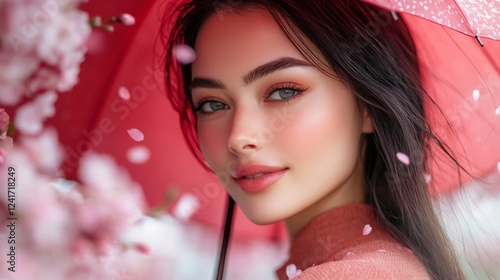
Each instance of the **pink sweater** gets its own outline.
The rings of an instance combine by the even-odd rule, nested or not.
[[[298,233],[292,242],[289,259],[282,267],[277,270],[279,280],[285,280],[289,279],[286,273],[287,265],[293,264],[303,272],[292,279],[298,280],[309,279],[368,279],[372,280],[383,279],[413,279],[424,280],[430,278],[425,268],[411,250],[400,245],[385,229],[383,224],[377,220],[375,213],[370,205],[358,204],[335,208],[319,215]]]

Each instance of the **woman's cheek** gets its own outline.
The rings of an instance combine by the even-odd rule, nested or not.
[[[227,151],[227,137],[225,137],[226,134],[223,129],[220,125],[212,125],[209,123],[198,124],[198,134],[200,150],[203,155],[205,160],[214,172],[218,172],[222,168],[223,164],[224,155]]]
[[[358,117],[356,108],[354,104],[348,97],[340,96],[336,98],[332,95],[317,94],[314,98],[306,99],[304,103],[289,112],[293,119],[283,130],[279,137],[279,142],[276,147],[283,147],[287,153],[296,157],[293,161],[301,163],[305,163],[320,162],[328,153],[328,158],[333,154],[337,158],[341,158],[347,156],[344,154],[352,154],[353,159],[357,158],[354,152],[357,150],[360,131],[357,119]]]
[[[289,110],[289,115],[292,117],[290,123],[285,125],[283,131],[280,135],[283,139],[281,144],[286,143],[289,148],[290,152],[304,150],[313,150],[322,149],[325,147],[318,146],[327,135],[331,137],[331,131],[336,129],[335,125],[335,121],[332,117],[331,108],[327,108],[314,100],[305,100],[304,104],[301,104],[295,108]]]

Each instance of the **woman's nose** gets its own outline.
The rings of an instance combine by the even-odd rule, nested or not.
[[[228,148],[230,152],[236,155],[247,155],[261,149],[265,143],[265,116],[258,113],[254,110],[242,109],[236,109],[233,116],[231,128],[228,140]]]

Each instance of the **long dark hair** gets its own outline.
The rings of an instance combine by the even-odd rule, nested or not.
[[[191,80],[191,65],[180,65],[172,55],[174,47],[179,44],[194,45],[199,29],[208,17],[214,15],[221,17],[228,11],[240,11],[250,7],[260,7],[269,11],[289,39],[301,53],[319,68],[336,76],[353,92],[359,104],[369,111],[375,129],[374,133],[366,136],[366,146],[364,162],[364,174],[367,187],[367,199],[389,231],[399,242],[412,249],[427,269],[433,279],[465,279],[450,243],[440,225],[434,211],[424,174],[428,171],[427,160],[430,156],[430,143],[434,143],[460,167],[445,144],[433,134],[426,120],[424,104],[434,104],[423,87],[416,50],[410,33],[403,19],[394,20],[390,12],[375,7],[358,0],[337,1],[311,0],[306,1],[298,0],[219,0],[213,1],[193,0],[169,8],[169,14],[165,17],[163,33],[166,47],[166,87],[169,98],[175,109],[179,112],[184,135],[193,153],[204,163],[198,146],[195,128],[196,118],[192,111],[189,84]],[[310,48],[304,38],[313,43],[329,65],[324,65]],[[412,161],[408,166],[395,159],[398,152],[408,155]]]

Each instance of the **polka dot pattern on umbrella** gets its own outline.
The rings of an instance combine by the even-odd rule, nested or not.
[[[408,13],[437,23],[468,35],[488,38],[497,40],[500,39],[500,2],[493,0],[425,0],[418,1],[416,0],[400,0],[396,1],[386,0],[363,0],[366,2],[383,7],[389,10]]]

